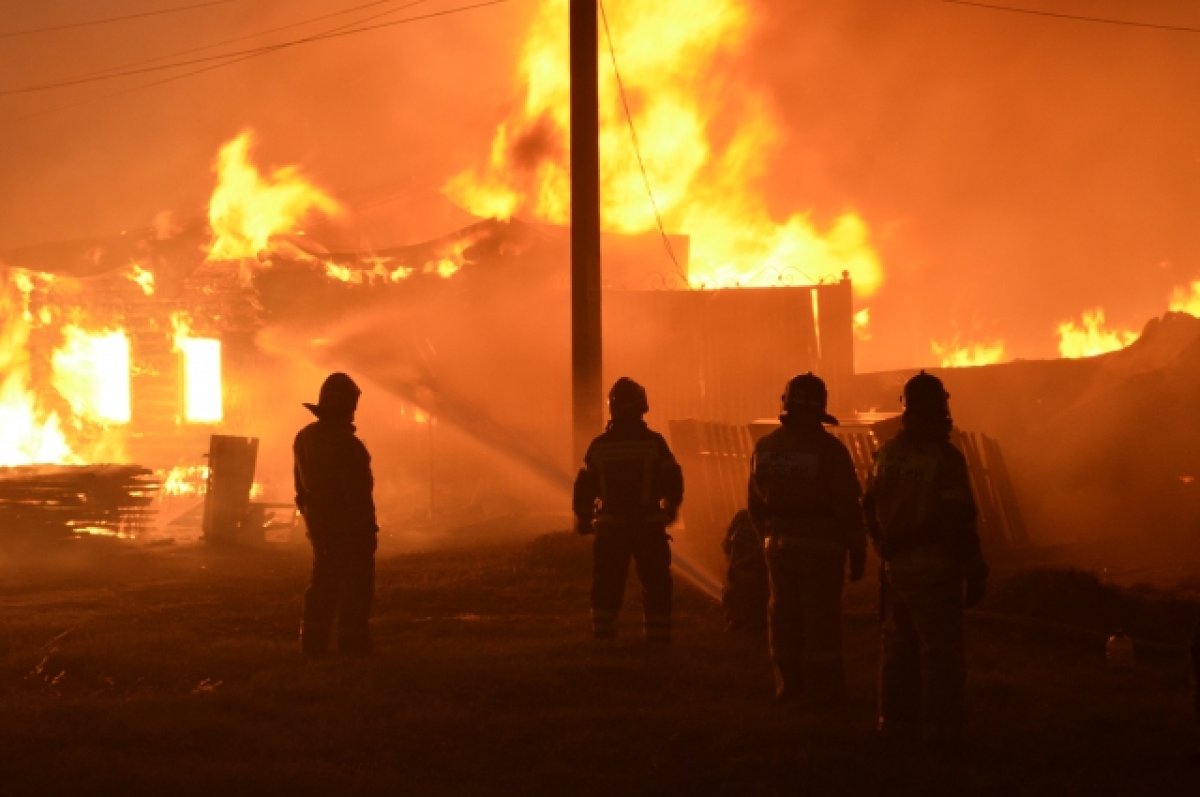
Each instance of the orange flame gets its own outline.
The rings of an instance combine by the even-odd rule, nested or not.
[[[254,258],[267,248],[272,234],[294,232],[299,223],[313,211],[335,216],[343,211],[340,203],[316,187],[300,174],[296,166],[280,167],[264,178],[248,158],[253,135],[246,130],[221,148],[214,168],[218,178],[218,184],[210,200],[209,221],[213,237],[209,247],[208,261]]]
[[[870,326],[870,308],[863,308],[854,313],[852,323],[855,339],[865,342],[870,341],[872,337]]]
[[[935,341],[930,342],[932,352],[942,367],[967,367],[989,365],[1001,362],[1006,359],[1006,351],[1003,341],[998,341],[983,343],[960,344],[956,337],[950,341],[943,343]]]
[[[103,424],[125,424],[131,420],[130,364],[130,341],[125,331],[120,329],[91,332],[69,323],[62,328],[64,343],[52,354],[53,386],[69,404],[76,417]]]
[[[183,419],[192,423],[215,423],[223,419],[223,395],[221,373],[221,343],[219,339],[194,337],[191,332],[189,319],[183,312],[172,313],[171,319],[174,330],[174,344],[182,359],[184,394]]]
[[[144,268],[139,263],[132,263],[126,277],[138,285],[144,295],[149,296],[153,295],[155,291],[155,276],[153,272]]]
[[[1081,323],[1077,324],[1072,320],[1064,321],[1057,326],[1059,338],[1059,351],[1061,356],[1067,358],[1081,358],[1094,356],[1121,349],[1133,342],[1138,336],[1136,332],[1122,329],[1106,329],[1105,311],[1101,308],[1097,308],[1083,312]]]
[[[1200,317],[1200,280],[1195,280],[1186,287],[1176,288],[1173,292],[1170,300],[1169,309],[1173,311],[1187,313],[1196,317]]]
[[[848,270],[858,295],[872,295],[884,277],[865,222],[854,213],[844,213],[822,231],[807,213],[796,213],[781,222],[772,218],[756,188],[768,167],[768,156],[781,138],[778,123],[762,93],[742,87],[730,92],[715,67],[719,58],[740,55],[752,23],[747,0],[627,0],[608,9],[614,48],[627,92],[645,166],[665,226],[691,236],[691,257],[687,278],[692,287],[764,286],[834,280]],[[543,0],[524,43],[519,73],[526,92],[521,111],[503,122],[494,137],[487,166],[457,175],[445,187],[450,197],[478,216],[505,218],[521,213],[560,225],[569,222],[570,186],[568,159],[569,100],[567,0]],[[602,56],[601,114],[602,218],[607,230],[631,234],[654,229],[657,224],[630,136],[613,69],[606,54]]]
[[[57,413],[44,411],[30,387],[30,359],[28,346],[32,320],[29,304],[29,295],[32,288],[32,275],[15,269],[0,286],[0,465],[52,464],[73,462],[74,458],[65,436]]]

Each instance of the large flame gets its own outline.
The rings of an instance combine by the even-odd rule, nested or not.
[[[1195,280],[1186,287],[1176,288],[1173,292],[1170,300],[1169,309],[1173,311],[1187,313],[1196,317],[1200,317],[1200,280]]]
[[[210,200],[209,219],[212,235],[208,256],[208,260],[233,260],[256,257],[266,249],[273,234],[295,232],[303,219],[313,212],[335,215],[343,211],[340,203],[310,183],[295,166],[281,167],[265,177],[249,160],[249,151],[252,141],[252,134],[247,130],[224,145],[219,152],[215,166],[218,182]]]
[[[62,328],[64,343],[52,354],[53,386],[69,404],[76,417],[103,424],[124,424],[131,420],[130,362],[130,341],[125,331],[120,329],[91,332],[73,324],[68,324]]]
[[[216,423],[223,419],[223,395],[221,371],[221,343],[219,339],[192,336],[189,319],[182,313],[174,313],[171,318],[174,329],[174,346],[181,356],[183,379],[183,419],[192,423]]]
[[[14,270],[0,286],[0,465],[67,463],[74,459],[57,414],[42,407],[31,389],[29,345],[32,317],[29,307],[29,295],[32,285],[30,274]]]
[[[882,271],[865,222],[853,212],[840,215],[823,231],[808,213],[795,213],[781,222],[772,218],[758,188],[780,135],[778,123],[762,93],[740,85],[735,92],[721,80],[720,59],[736,57],[743,51],[752,22],[747,0],[611,0],[606,6],[617,58],[648,177],[667,230],[687,234],[691,240],[687,279],[693,287],[764,286],[836,279],[848,271],[859,296],[871,295],[882,282]],[[542,0],[521,54],[520,77],[527,90],[522,108],[498,128],[487,165],[458,175],[446,185],[448,195],[479,216],[505,218],[520,214],[563,225],[569,221],[570,183],[568,159],[569,104],[567,0]],[[625,117],[614,71],[605,53],[601,60],[601,115],[602,221],[606,229],[629,234],[653,230],[657,223]]]
[[[1057,326],[1059,338],[1059,351],[1061,356],[1067,358],[1080,358],[1094,356],[1121,349],[1133,342],[1137,337],[1137,333],[1129,330],[1107,328],[1105,314],[1101,307],[1083,312],[1080,324],[1071,319],[1064,321]]]

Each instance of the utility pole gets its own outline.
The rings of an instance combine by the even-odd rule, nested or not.
[[[600,211],[599,103],[598,72],[598,0],[569,0],[570,44],[571,120],[570,143],[571,177],[572,388],[574,453],[576,463],[581,462],[591,437],[598,433],[603,423]]]

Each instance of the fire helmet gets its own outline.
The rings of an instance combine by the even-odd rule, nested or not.
[[[948,402],[950,395],[945,389],[943,382],[937,377],[922,370],[918,374],[910,378],[904,385],[902,399],[906,412],[913,412],[925,414],[949,415],[949,409]]]
[[[326,378],[321,386],[317,404],[303,403],[317,417],[325,417],[329,415],[353,415],[356,408],[361,391],[354,381],[346,373],[336,372],[331,374]]]
[[[612,417],[622,417],[641,416],[649,411],[647,395],[643,386],[628,377],[620,377],[612,386],[608,395],[609,412]]]
[[[796,376],[789,380],[781,397],[781,417],[812,418],[826,424],[838,425],[839,420],[827,412],[828,392],[824,381],[810,371]]]

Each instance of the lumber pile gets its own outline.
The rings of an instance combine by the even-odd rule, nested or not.
[[[96,464],[81,466],[24,466],[0,468],[0,542],[47,542],[83,534],[91,534],[133,539],[152,524],[157,496],[161,483],[150,470],[137,465],[119,464]]]

